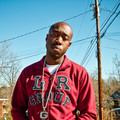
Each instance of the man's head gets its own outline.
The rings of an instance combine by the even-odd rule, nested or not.
[[[71,27],[66,23],[64,22],[59,22],[54,24],[50,27],[49,34],[47,34],[46,41],[47,55],[48,55],[56,59],[58,59],[62,57],[70,46],[71,45],[71,41],[73,34]]]

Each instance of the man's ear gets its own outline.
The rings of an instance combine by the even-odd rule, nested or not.
[[[48,33],[46,36],[46,42],[48,38]]]
[[[68,48],[71,46],[72,42],[70,42]]]

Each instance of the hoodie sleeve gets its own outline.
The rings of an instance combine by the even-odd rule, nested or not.
[[[82,79],[80,81],[80,85],[79,96],[77,109],[80,111],[80,115],[78,116],[78,120],[97,120],[96,105],[95,101],[95,97],[93,88],[91,80],[86,70],[82,73],[82,77],[81,77]]]
[[[13,120],[28,120],[28,119],[26,115],[26,111],[28,108],[28,99],[27,92],[25,86],[25,82],[22,81],[25,81],[25,77],[23,73],[23,71],[19,77],[14,90],[12,98],[12,106],[11,113]]]

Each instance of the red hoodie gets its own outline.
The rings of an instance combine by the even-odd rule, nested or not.
[[[84,68],[77,64],[71,61],[65,56],[65,58],[58,70],[56,76],[52,90],[50,96],[46,110],[48,113],[48,118],[45,120],[76,120],[74,119],[83,120],[97,120],[96,109],[95,99],[94,92],[90,78],[87,72]],[[46,66],[44,69],[44,83],[42,82],[43,66],[45,57],[43,57],[40,61],[29,66],[24,69],[19,77],[15,87],[12,99],[12,108],[11,112],[12,114],[13,120],[41,120],[40,117],[40,112],[43,111],[42,104],[42,87],[44,87],[44,94],[43,96],[44,100],[44,104],[46,104],[46,98],[50,89],[51,84],[55,74],[51,75]],[[75,113],[78,109],[80,111],[80,115],[79,116]],[[26,110],[28,110],[28,114],[26,117]]]

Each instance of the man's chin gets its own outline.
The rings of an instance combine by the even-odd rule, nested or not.
[[[55,59],[58,59],[62,57],[62,55],[61,54],[51,53],[50,56]]]
[[[51,56],[55,59],[58,59],[62,56],[60,55],[53,55]]]

